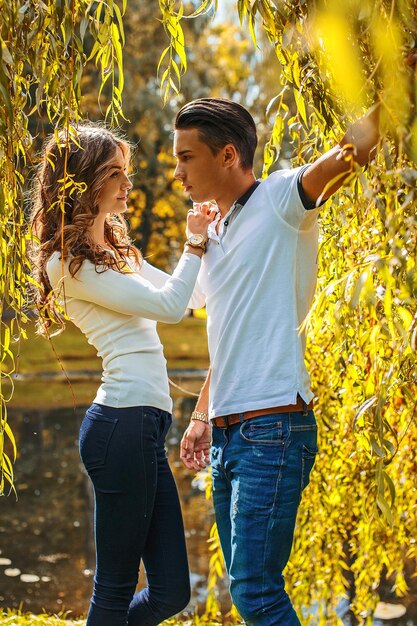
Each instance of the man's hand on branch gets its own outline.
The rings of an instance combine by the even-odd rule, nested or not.
[[[416,69],[417,65],[417,49],[412,49],[406,56],[406,64],[412,68],[414,70]]]

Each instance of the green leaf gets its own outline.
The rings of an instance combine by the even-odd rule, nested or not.
[[[1,56],[3,61],[8,64],[13,65],[13,60],[12,55],[11,55],[9,50],[4,41],[1,41]]]

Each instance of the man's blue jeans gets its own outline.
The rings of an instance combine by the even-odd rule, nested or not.
[[[307,486],[317,451],[317,427],[313,411],[258,416],[227,428],[213,427],[212,461],[214,506],[220,539],[230,580],[230,590],[233,601],[248,626],[301,626],[284,587],[283,570],[290,555],[297,512],[303,489]]]

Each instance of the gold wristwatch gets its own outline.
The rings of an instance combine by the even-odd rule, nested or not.
[[[199,248],[203,250],[204,253],[206,250],[207,244],[207,240],[203,235],[199,234],[194,234],[189,237],[185,243],[185,245],[188,245],[195,248]]]

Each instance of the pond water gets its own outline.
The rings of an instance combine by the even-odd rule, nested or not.
[[[78,449],[78,432],[86,407],[47,410],[31,409],[9,411],[9,420],[17,440],[19,457],[14,467],[18,500],[12,495],[2,500],[0,510],[0,606],[18,608],[23,601],[23,610],[56,612],[69,608],[74,615],[85,614],[91,593],[95,563],[93,531],[93,495],[91,485],[80,461]],[[205,499],[205,494],[193,481],[194,473],[186,469],[178,459],[179,442],[195,403],[195,399],[181,398],[175,401],[173,425],[168,435],[168,453],[180,493],[185,524],[193,594],[190,606],[191,610],[204,603],[209,557],[207,538],[214,519],[211,503]]]

